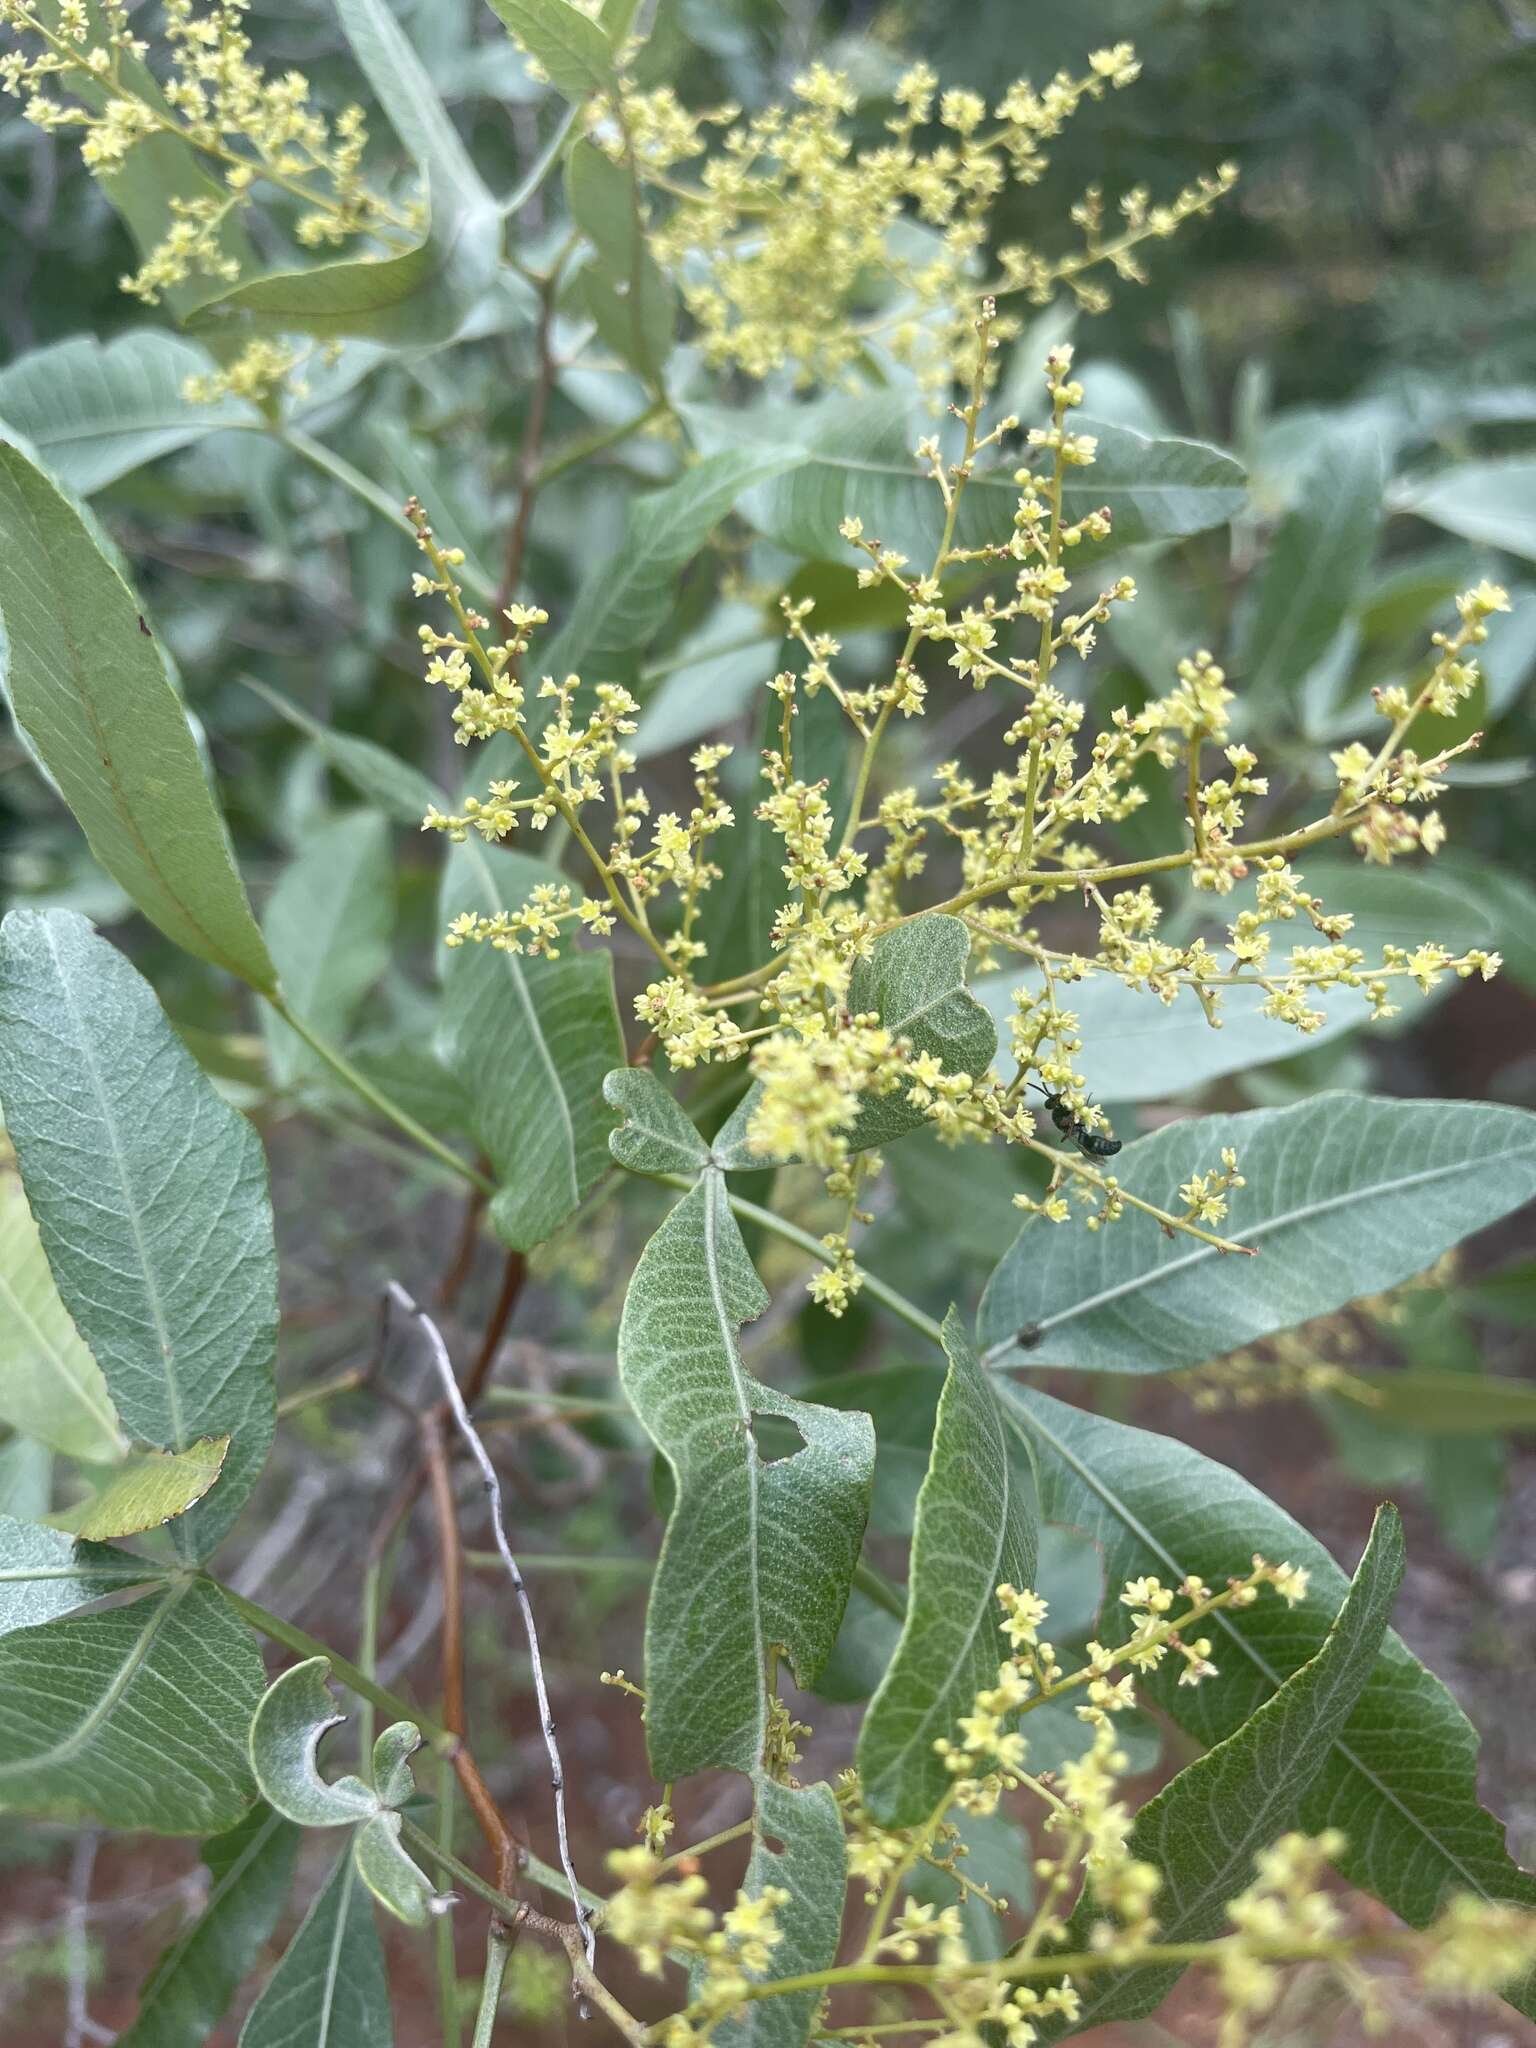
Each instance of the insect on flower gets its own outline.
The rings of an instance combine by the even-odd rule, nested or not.
[[[1045,1089],[1040,1083],[1030,1082],[1042,1095],[1056,1130],[1076,1145],[1085,1157],[1101,1159],[1113,1157],[1122,1149],[1122,1142],[1113,1136],[1095,1131],[1074,1114],[1060,1093]]]

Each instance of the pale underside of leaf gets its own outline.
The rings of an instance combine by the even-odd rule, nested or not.
[[[101,1372],[59,1297],[18,1173],[0,1166],[0,1420],[68,1455],[101,1462],[121,1454],[127,1444]]]
[[[1038,1526],[1034,1500],[1021,1498],[1029,1460],[1013,1454],[992,1386],[977,1364],[961,1318],[952,1308],[944,1323],[944,1345],[950,1364],[936,1418],[931,1459],[917,1502],[906,1620],[900,1642],[861,1727],[857,1758],[865,1802],[876,1819],[888,1826],[912,1826],[928,1817],[952,1781],[933,1744],[956,1736],[959,1719],[972,1710],[976,1692],[995,1683],[998,1666],[1008,1654],[995,1592],[1000,1583],[1025,1588],[1034,1585]]]
[[[654,1771],[665,1781],[711,1765],[753,1772],[760,1762],[766,1725],[765,1667],[770,1648],[784,1650],[801,1685],[813,1680],[834,1641],[862,1538],[873,1462],[873,1431],[868,1419],[793,1400],[750,1378],[740,1357],[736,1331],[768,1305],[729,1208],[722,1173],[711,1167],[650,1239],[630,1284],[619,1337],[620,1377],[640,1419],[672,1467],[677,1489],[646,1616],[647,1735]],[[793,1422],[805,1446],[789,1457],[763,1463],[752,1433],[759,1413]]]
[[[35,1815],[171,1834],[204,1834],[234,1825],[249,1805],[255,1791],[245,1754],[244,1731],[261,1692],[262,1670],[255,1643],[210,1584],[187,1582],[131,1603],[19,1630],[0,1639],[0,1803]]]
[[[93,1349],[126,1431],[141,1445],[182,1452],[209,1436],[231,1439],[219,1485],[174,1527],[183,1554],[203,1556],[226,1530],[260,1472],[274,1424],[272,1369],[277,1313],[273,1226],[261,1145],[250,1125],[222,1100],[170,1027],[150,988],[120,953],[73,913],[11,912],[0,936],[0,1090],[27,1191],[60,1293],[82,1337]]]
[[[742,1890],[751,1899],[775,1885],[790,1894],[775,1916],[780,1935],[768,1969],[757,1981],[772,1981],[829,1968],[836,1959],[847,1880],[845,1836],[835,1797],[827,1784],[790,1788],[759,1774],[756,1788],[752,1852]],[[749,2003],[740,2014],[717,2025],[711,2037],[715,2048],[803,2048],[821,2005],[822,1993],[814,1989]]]
[[[1128,1191],[1166,1204],[1190,1174],[1217,1166],[1223,1147],[1233,1148],[1245,1178],[1221,1227],[1232,1241],[1259,1251],[1255,1260],[1232,1258],[1205,1244],[1148,1231],[1061,1232],[1028,1224],[989,1282],[979,1319],[986,1360],[1148,1373],[1192,1365],[1406,1280],[1458,1241],[1536,1194],[1536,1119],[1525,1112],[1488,1104],[1386,1101],[1326,1093],[1291,1108],[1188,1120],[1129,1145],[1116,1161],[1117,1178]],[[1015,1334],[1027,1326],[1031,1337],[1021,1348]]]

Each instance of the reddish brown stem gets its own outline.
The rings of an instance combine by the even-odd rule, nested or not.
[[[557,271],[544,281],[536,337],[538,364],[531,391],[519,462],[517,501],[502,570],[494,600],[493,616],[498,618],[516,594],[522,573],[533,507],[538,490],[538,475],[549,402],[557,372],[551,340],[555,305]]]
[[[439,1285],[438,1304],[441,1309],[450,1310],[455,1307],[473,1262],[480,1222],[486,1203],[485,1193],[477,1187],[471,1189],[465,1201],[459,1235],[452,1259]]]
[[[457,1740],[449,1758],[473,1814],[496,1859],[496,1888],[515,1896],[520,1852],[468,1747],[464,1684],[463,1555],[440,1405],[421,1417],[422,1460],[430,1488],[436,1522],[444,1605],[441,1650],[442,1722]]]
[[[481,1393],[493,1367],[508,1324],[527,1279],[527,1261],[523,1253],[514,1250],[507,1252],[497,1298],[484,1333],[480,1349],[464,1383],[463,1392],[466,1405],[472,1407]]]

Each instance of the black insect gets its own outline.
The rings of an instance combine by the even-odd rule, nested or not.
[[[1047,1090],[1040,1083],[1030,1082],[1043,1096],[1053,1123],[1058,1131],[1073,1143],[1087,1157],[1101,1159],[1113,1158],[1122,1148],[1122,1141],[1091,1129],[1075,1115],[1060,1093]]]

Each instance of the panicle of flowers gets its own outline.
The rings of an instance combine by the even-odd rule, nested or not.
[[[667,1041],[677,1064],[738,1055],[745,1041],[738,1027],[710,1012],[689,980],[689,965],[703,953],[694,930],[703,895],[722,872],[708,856],[708,841],[733,822],[733,810],[722,798],[718,771],[730,748],[704,745],[692,757],[696,801],[685,818],[670,810],[651,820],[647,794],[624,784],[637,762],[625,743],[636,729],[637,702],[620,684],[602,682],[584,697],[579,676],[544,676],[532,694],[540,713],[532,714],[521,672],[535,632],[549,620],[542,608],[513,602],[502,610],[506,632],[492,640],[490,620],[467,604],[456,574],[465,561],[462,549],[440,545],[418,500],[411,498],[404,507],[429,566],[411,579],[414,597],[442,600],[450,616],[446,630],[425,621],[417,628],[428,682],[452,695],[455,741],[463,745],[505,734],[514,741],[531,776],[525,784],[510,775],[488,781],[484,796],[468,795],[458,810],[429,807],[422,826],[462,842],[473,831],[495,844],[524,825],[541,832],[557,816],[567,824],[602,884],[602,897],[578,893],[565,883],[539,885],[517,909],[456,915],[449,926],[446,943],[487,942],[505,951],[554,956],[563,926],[607,938],[620,919],[636,932],[671,973],[642,996],[640,1012]],[[594,803],[611,809],[613,835],[605,856],[588,836],[581,813]],[[664,891],[674,892],[680,907],[675,930],[660,936],[651,927],[650,907]]]
[[[17,34],[19,47],[0,58],[0,87],[23,100],[25,117],[46,130],[76,132],[83,160],[97,175],[112,175],[151,137],[172,135],[195,151],[212,187],[206,196],[170,198],[165,233],[121,288],[149,304],[196,277],[231,283],[240,275],[236,246],[226,230],[265,184],[299,203],[293,233],[304,247],[335,245],[361,235],[398,241],[419,231],[425,215],[419,202],[396,207],[370,188],[361,174],[368,137],[363,112],[353,104],[328,117],[312,104],[310,83],[297,69],[272,76],[255,60],[247,28],[250,0],[161,0],[161,40],[154,46],[133,31],[131,9],[120,0],[69,0],[47,13],[28,0],[0,0],[0,19]],[[259,365],[253,358],[245,380],[255,379]]]
[[[694,1867],[669,1870],[646,1845],[609,1852],[608,1868],[621,1882],[603,1905],[602,1932],[631,1951],[645,1974],[660,1976],[669,1957],[692,1957],[699,1966],[693,1989],[695,2006],[706,2016],[704,2034],[681,2024],[660,2034],[663,2041],[681,2043],[707,2038],[707,2030],[740,2006],[749,1983],[768,1969],[784,1934],[777,1918],[792,1896],[785,1887],[769,1884],[753,1894],[738,1890],[734,1904],[718,1916],[707,1903],[708,1881]]]
[[[997,279],[980,280],[992,210],[1010,186],[1033,186],[1047,166],[1046,147],[1084,102],[1133,83],[1140,69],[1129,43],[1094,52],[1081,74],[1060,73],[1041,91],[1020,79],[991,106],[973,90],[944,91],[927,64],[913,65],[896,84],[884,138],[862,144],[848,125],[859,103],[848,78],[818,61],[791,82],[791,99],[742,118],[731,105],[689,114],[669,88],[642,92],[626,79],[614,99],[588,116],[595,140],[655,187],[671,208],[651,236],[658,256],[675,268],[707,361],[761,378],[789,366],[801,382],[842,378],[872,341],[914,364],[936,392],[970,377],[979,361],[971,314],[979,291],[1022,295],[1040,304],[1062,283],[1090,307],[1109,301],[1099,273],[1140,276],[1133,251],[1216,203],[1235,179],[1230,165],[1157,207],[1141,192],[1126,195],[1119,231],[1107,238],[1081,208],[1074,216],[1083,233],[1079,246],[1057,257],[1013,245],[1000,250]],[[697,169],[690,181],[676,176],[683,164]]]

